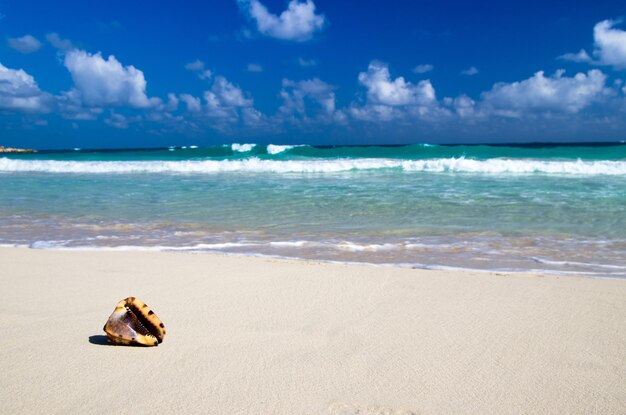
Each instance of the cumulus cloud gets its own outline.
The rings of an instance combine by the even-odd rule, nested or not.
[[[431,64],[419,64],[421,65],[417,65],[413,70],[414,73],[421,74],[430,72],[434,70],[434,66]]]
[[[566,60],[576,62],[585,62],[596,65],[600,65],[611,66],[618,70],[626,69],[626,31],[613,27],[622,22],[619,20],[605,20],[596,24],[593,31],[594,41],[594,49],[591,56],[583,49],[576,53],[567,53],[558,57],[558,59]]]
[[[202,107],[200,98],[195,97],[189,94],[180,94],[179,98],[186,106],[187,110],[190,112],[200,112]]]
[[[196,60],[185,65],[185,69],[196,73],[199,78],[203,80],[210,79],[213,75],[211,70],[205,68],[205,63],[197,58]]]
[[[613,27],[621,21],[609,20],[605,20],[596,24],[594,28],[594,35],[595,49],[593,53],[600,64],[613,66],[617,69],[626,69],[626,32]]]
[[[178,99],[185,104],[187,112],[197,121],[208,121],[211,128],[226,132],[234,125],[241,123],[244,125],[257,127],[265,125],[267,117],[254,108],[252,99],[237,85],[230,82],[223,76],[215,76],[210,90],[204,91],[202,99],[189,94],[179,94]]]
[[[317,78],[295,82],[287,79],[283,79],[282,84],[282,89],[280,93],[283,103],[279,109],[279,112],[284,115],[288,115],[292,116],[296,114],[306,118],[308,107],[307,103],[312,103],[318,112],[325,116],[331,115],[335,112],[336,106],[335,95],[333,86],[324,82]]]
[[[61,38],[57,33],[52,32],[46,35],[46,40],[55,48],[63,51],[67,51],[75,48],[70,40]]]
[[[590,62],[593,60],[592,59],[587,52],[583,49],[576,53],[567,53],[558,57],[557,59],[565,60],[575,62]]]
[[[168,93],[166,102],[162,98],[152,97],[150,99],[150,109],[154,112],[172,112],[177,110],[180,102],[179,98],[173,93]]]
[[[376,120],[387,121],[400,118],[415,119],[435,119],[447,112],[438,102],[434,88],[429,80],[423,80],[416,84],[406,81],[402,76],[392,79],[387,64],[377,61],[371,61],[366,72],[361,72],[358,76],[359,83],[366,88],[366,100],[365,105],[359,105],[355,103],[349,108],[349,112],[354,118],[362,120]]]
[[[234,116],[237,108],[248,107],[252,106],[252,100],[245,97],[243,91],[237,86],[231,83],[224,76],[217,76],[210,91],[205,91],[204,96],[207,106],[207,111],[208,115],[223,118],[229,118]]]
[[[455,112],[459,117],[464,118],[468,118],[476,115],[476,102],[471,98],[466,95],[461,95],[455,98],[447,98],[443,101],[448,105],[454,108]]]
[[[15,38],[8,38],[7,43],[9,47],[14,49],[24,54],[32,53],[38,51],[42,47],[42,43],[37,39],[31,35],[26,35],[21,37]]]
[[[369,103],[393,106],[428,104],[436,100],[435,95],[435,91],[429,80],[424,80],[415,85],[406,81],[402,76],[392,80],[389,72],[388,65],[377,61],[373,61],[369,64],[367,72],[362,72],[358,75],[358,79],[361,84],[367,88],[367,98]]]
[[[243,11],[255,22],[258,32],[266,36],[284,40],[297,41],[301,42],[309,40],[313,37],[314,33],[321,30],[326,25],[326,19],[324,15],[316,14],[316,6],[312,0],[307,0],[303,3],[298,0],[291,0],[288,5],[288,8],[278,16],[269,12],[267,8],[258,0],[238,0],[239,7]]]
[[[252,124],[263,118],[263,115],[253,108],[253,100],[247,97],[240,87],[230,82],[224,76],[215,76],[210,90],[204,91],[202,99],[186,93],[178,95],[178,98],[185,106],[188,113],[197,119],[201,119],[206,118],[211,120],[211,127],[223,130],[228,126],[241,120],[245,123]]]
[[[146,83],[143,72],[132,66],[123,66],[112,54],[105,60],[100,53],[91,54],[81,50],[71,50],[65,55],[64,64],[71,74],[76,91],[80,94],[82,102],[86,105],[95,107],[118,106],[128,106],[136,108],[148,108],[153,104],[146,94]]]
[[[461,71],[461,73],[462,75],[471,76],[477,75],[479,72],[479,70],[474,66],[472,66],[468,68]]]
[[[16,70],[8,68],[0,63],[0,110],[5,110],[18,112],[37,113],[45,113],[51,111],[54,104],[53,98],[49,93],[42,92],[32,76],[21,69]]]
[[[576,113],[610,92],[605,88],[606,76],[601,71],[594,69],[586,73],[579,73],[572,77],[564,77],[565,70],[559,70],[552,76],[546,77],[542,70],[525,80],[511,83],[496,83],[491,90],[482,94],[482,104],[489,108],[494,110],[497,114],[518,117],[526,113],[534,111],[543,111]]]
[[[173,93],[168,93],[168,100],[164,105],[164,110],[167,111],[174,111],[178,109],[179,104],[179,100],[177,96]]]
[[[168,93],[166,102],[162,98],[152,97],[150,99],[150,108],[149,108],[153,117],[155,113],[172,112],[177,110],[180,102],[179,98],[173,93]]]

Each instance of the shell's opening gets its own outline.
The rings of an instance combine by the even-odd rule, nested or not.
[[[126,303],[126,308],[135,316],[140,323],[146,330],[148,333],[157,339],[158,343],[160,343],[163,341],[159,337],[159,332],[158,327],[146,317],[139,308],[135,306],[132,302]]]

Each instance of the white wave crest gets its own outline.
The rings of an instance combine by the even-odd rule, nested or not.
[[[248,152],[252,150],[256,145],[256,144],[249,143],[245,144],[233,143],[231,146],[232,151],[239,152]]]
[[[31,160],[0,158],[0,172],[91,173],[178,173],[201,174],[231,172],[311,173],[332,173],[365,170],[394,169],[412,172],[461,173],[486,174],[546,174],[587,176],[596,175],[626,175],[626,161],[551,161],[527,159],[495,159],[479,160],[460,158],[448,158],[417,160],[375,159],[328,159],[306,160],[263,160],[253,157],[241,160],[195,160],[173,161],[71,161],[49,160]]]
[[[267,153],[271,155],[273,155],[278,154],[295,147],[296,146],[282,145],[277,145],[269,144],[267,147]]]

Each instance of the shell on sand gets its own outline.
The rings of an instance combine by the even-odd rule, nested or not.
[[[110,343],[120,345],[132,345],[155,346],[162,342],[166,332],[165,331],[164,325],[154,312],[144,303],[134,297],[129,297],[120,301],[104,326],[104,330],[108,337]]]

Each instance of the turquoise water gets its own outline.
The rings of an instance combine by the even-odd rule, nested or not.
[[[586,146],[453,146],[341,147],[333,148],[231,145],[206,148],[176,148],[155,150],[51,152],[0,157],[0,244],[55,248],[151,249],[209,251],[434,268],[464,268],[494,270],[531,270],[626,278],[626,145]]]

